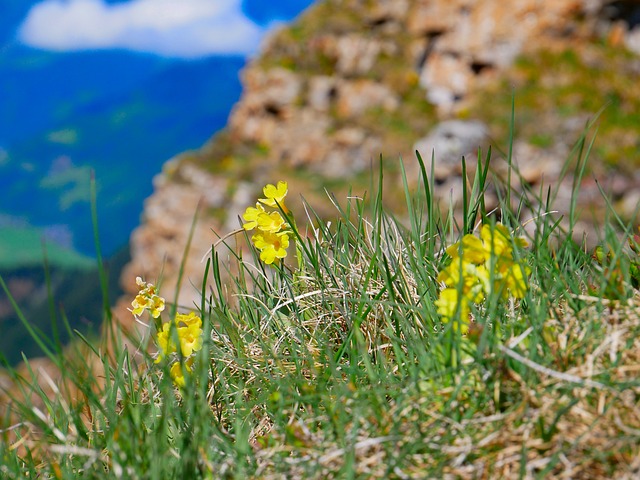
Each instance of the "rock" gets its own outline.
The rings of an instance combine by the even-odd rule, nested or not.
[[[236,105],[231,114],[229,123],[241,138],[251,142],[260,143],[267,140],[274,129],[273,125],[281,120],[285,120],[293,114],[294,108],[302,89],[302,80],[294,73],[286,69],[277,67],[265,71],[254,68],[248,68],[243,75],[245,87],[244,101]]]
[[[184,265],[184,274],[179,295],[181,305],[190,306],[199,301],[199,293],[192,285],[200,285],[203,265],[200,261],[215,239],[210,229],[218,227],[210,218],[202,220],[207,188],[213,185],[218,190],[222,190],[222,194],[227,202],[226,182],[219,178],[214,185],[205,179],[199,187],[189,183],[180,183],[170,182],[161,174],[154,179],[155,193],[145,201],[144,221],[132,234],[130,244],[132,260],[123,271],[121,283],[126,291],[134,295],[137,291],[135,276],[141,276],[146,280],[158,284],[161,278],[160,293],[168,299],[173,299],[178,280],[178,275],[183,261],[183,257],[196,212],[199,212],[200,220],[196,223],[189,252]],[[131,317],[128,322],[134,322]]]
[[[453,28],[459,20],[460,7],[457,2],[434,2],[424,1],[412,2],[412,6],[408,17],[407,28],[410,33],[415,36],[438,35]]]
[[[301,89],[301,79],[293,71],[278,67],[267,70],[252,68],[248,68],[245,72],[243,78],[246,91],[244,99],[243,105],[255,111],[259,110],[272,108],[277,109],[293,104],[297,99]]]
[[[337,111],[339,116],[345,118],[352,118],[362,114],[370,109],[379,107],[389,111],[397,109],[399,102],[397,95],[390,88],[383,84],[371,80],[362,79],[358,80],[341,82],[338,87],[338,92]]]
[[[640,55],[640,27],[635,27],[627,33],[624,37],[624,43],[627,48],[631,51],[635,53]]]
[[[427,136],[417,141],[414,145],[414,149],[420,152],[423,158],[427,159],[431,158],[431,152],[435,152],[435,164],[447,167],[460,164],[462,156],[475,158],[479,147],[484,143],[488,134],[488,128],[484,123],[477,121],[450,120],[439,123]]]
[[[336,77],[330,76],[314,76],[309,81],[307,100],[308,103],[311,107],[320,112],[328,112],[330,108],[337,96],[337,88],[336,90],[337,81]]]
[[[335,45],[336,50],[335,55],[337,59],[336,68],[337,73],[344,76],[355,76],[365,74],[371,70],[375,63],[379,54],[383,51],[388,54],[394,54],[394,44],[390,42],[383,42],[372,37],[355,34],[340,36]]]
[[[197,190],[201,193],[201,199],[206,207],[215,208],[223,207],[228,202],[227,193],[228,181],[220,176],[215,176],[202,170],[191,164],[185,164],[180,170],[180,174],[183,181],[195,186]]]
[[[300,108],[289,121],[281,123],[273,130],[269,143],[271,149],[270,156],[275,162],[296,167],[313,163],[324,157],[327,150],[330,146],[327,142],[327,132],[331,123],[327,115],[320,115],[315,111],[309,108]]]
[[[516,185],[519,181],[517,174],[529,185],[544,185],[549,186],[556,179],[560,173],[562,165],[556,160],[561,157],[556,152],[545,150],[534,146],[525,141],[517,140],[513,145],[512,161],[516,171],[512,178]],[[501,173],[506,174],[507,168],[507,162],[505,158],[497,168]]]
[[[551,39],[565,36],[570,29],[578,31],[578,25],[566,20],[585,12],[588,2],[577,0],[559,0],[555,2],[539,2],[532,0],[506,3],[500,0],[487,0],[476,2],[461,0],[442,2],[422,0],[415,3],[409,15],[408,30],[415,35],[425,35],[435,40],[425,43],[423,57],[429,57],[429,61],[424,62],[420,76],[422,85],[426,90],[429,101],[439,106],[444,113],[453,111],[456,104],[462,100],[468,92],[474,75],[480,75],[495,68],[506,69],[521,51],[543,38]]]
[[[368,137],[360,136],[362,132],[355,129],[345,129],[336,134],[342,139],[337,142],[344,142],[342,148],[338,149],[334,149],[328,152],[323,162],[314,163],[310,167],[313,171],[327,178],[336,179],[352,176],[369,168],[376,155],[376,152],[380,152],[382,148],[382,142],[377,138],[372,136]]]
[[[378,0],[374,5],[372,9],[367,16],[367,20],[372,24],[377,25],[392,21],[394,22],[401,23],[405,21],[409,8],[410,4],[409,0]]]
[[[468,64],[458,56],[447,53],[443,54],[438,53],[431,56],[429,61],[420,73],[420,85],[425,89],[427,98],[431,103],[443,108],[446,111],[450,109],[467,94],[471,82],[473,78],[473,73]]]
[[[623,219],[631,219],[636,218],[636,223],[638,216],[639,212],[638,207],[640,204],[640,183],[638,183],[633,190],[627,191],[626,193],[618,203],[617,206],[620,213]]]
[[[353,147],[362,144],[366,136],[366,133],[364,129],[355,127],[348,127],[340,130],[334,133],[333,138],[337,145],[344,147]]]
[[[241,217],[242,214],[248,206],[252,206],[256,201],[256,186],[247,182],[242,181],[237,184],[234,192],[227,206],[229,213],[221,231],[221,232],[231,232],[237,229],[242,225],[243,221]],[[230,244],[236,244],[232,240]],[[262,183],[267,183],[266,181]]]

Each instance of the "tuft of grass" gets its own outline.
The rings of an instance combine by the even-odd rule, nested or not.
[[[526,192],[516,199],[509,182],[518,178],[511,170],[506,184],[490,184],[488,159],[480,151],[472,174],[463,158],[465,189],[461,213],[434,198],[433,167],[417,155],[421,181],[412,189],[400,164],[406,211],[400,220],[386,211],[384,168],[370,181],[369,196],[327,197],[336,214],[329,220],[303,199],[306,222],[285,212],[293,241],[288,259],[274,267],[262,263],[255,248],[238,248],[230,235],[222,236],[204,267],[200,304],[178,309],[195,311],[203,319],[204,339],[183,387],[175,387],[166,365],[147,353],[149,336],[128,348],[104,350],[88,341],[75,345],[73,355],[49,354],[63,376],[59,382],[29,364],[23,374],[9,370],[19,391],[13,391],[0,433],[0,472],[3,478],[454,478],[632,477],[637,475],[640,423],[637,400],[640,386],[636,374],[640,364],[640,310],[637,287],[638,248],[632,225],[603,224],[602,248],[592,253],[572,239],[575,222],[571,217],[564,232],[547,195]],[[527,265],[527,292],[520,301],[494,292],[470,307],[473,321],[466,335],[441,317],[435,303],[444,287],[437,279],[452,259],[445,249],[464,236],[499,222],[530,243],[526,249],[513,244],[514,260]],[[489,189],[498,193],[499,207],[487,212],[485,196]],[[522,211],[536,212],[532,218],[522,218]],[[585,167],[578,161],[576,178]]]

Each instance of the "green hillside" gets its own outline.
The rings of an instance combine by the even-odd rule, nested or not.
[[[43,264],[45,252],[49,265],[65,268],[86,269],[94,266],[95,261],[89,257],[46,240],[44,231],[35,227],[5,227],[0,227],[0,269],[5,270],[20,267],[39,266]]]

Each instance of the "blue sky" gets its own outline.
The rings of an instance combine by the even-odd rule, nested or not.
[[[21,43],[39,49],[62,52],[102,49],[123,49],[177,58],[199,58],[214,55],[249,55],[255,53],[266,31],[282,18],[289,18],[294,11],[298,11],[310,4],[312,0],[284,0],[272,2],[241,0],[135,0],[123,1],[89,0],[44,0],[32,5],[18,29],[18,38]]]

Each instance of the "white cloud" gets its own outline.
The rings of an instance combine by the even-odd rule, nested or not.
[[[107,4],[102,0],[45,0],[32,7],[19,30],[19,38],[23,43],[36,48],[59,51],[120,48],[177,57],[198,57],[216,54],[248,54],[256,51],[264,31],[241,12],[241,0],[132,0],[126,3]]]

